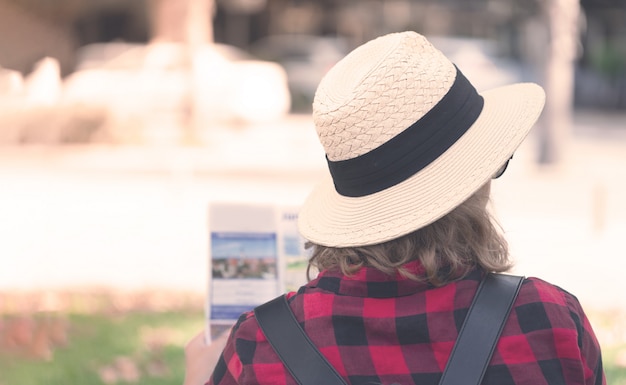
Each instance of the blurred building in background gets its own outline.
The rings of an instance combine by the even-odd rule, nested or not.
[[[287,112],[308,112],[316,85],[327,69],[353,48],[376,36],[395,31],[414,30],[428,36],[482,89],[522,79],[543,83],[551,36],[558,30],[550,22],[550,10],[568,1],[582,7],[576,28],[581,32],[575,42],[571,104],[575,106],[608,109],[626,109],[626,17],[626,3],[621,0],[498,0],[92,0],[0,0],[0,103],[20,92],[32,94],[28,77],[34,72],[44,72],[49,75],[38,74],[39,82],[61,82],[58,93],[65,101],[112,100],[114,105],[91,103],[91,113],[60,119],[64,122],[80,120],[81,127],[64,135],[80,142],[108,120],[119,126],[161,126],[164,133],[179,125],[187,128],[187,136],[193,139],[195,128],[216,117],[238,121],[251,121],[274,117]],[[254,110],[258,96],[247,83],[260,78],[268,79],[261,90],[278,90],[274,98]],[[239,89],[226,99],[250,101],[212,108],[206,106],[223,101],[225,89]],[[147,121],[132,114],[132,104],[138,101],[147,101],[141,112],[155,115]],[[28,127],[19,133],[0,132],[0,138],[28,141]],[[106,90],[98,94],[91,91],[101,86]],[[211,42],[219,43],[219,47],[205,48]],[[57,62],[42,65],[47,57]],[[228,76],[216,76],[223,73],[228,63]],[[56,70],[59,80],[49,80]],[[281,68],[272,67],[270,62],[277,62]],[[287,86],[289,95],[280,94]],[[124,94],[129,101],[119,102]],[[143,94],[136,90],[145,86]]]

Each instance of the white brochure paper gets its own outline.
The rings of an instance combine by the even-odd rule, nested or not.
[[[272,205],[227,203],[211,203],[209,207],[209,271],[206,313],[209,324],[233,324],[242,313],[272,299],[283,292],[282,275],[284,263],[280,250],[276,208]]]

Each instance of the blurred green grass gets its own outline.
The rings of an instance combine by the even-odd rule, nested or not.
[[[130,312],[123,314],[66,314],[68,333],[67,344],[55,347],[48,358],[36,357],[26,351],[12,352],[0,352],[0,385],[37,385],[41,384],[58,385],[85,384],[102,385],[131,383],[140,385],[154,384],[159,385],[182,384],[184,376],[184,344],[204,326],[204,315],[202,310],[175,312]],[[10,317],[4,319],[9,322]]]
[[[618,366],[612,363],[610,359],[605,361],[605,372],[607,381],[607,385],[626,385],[626,368]]]
[[[0,328],[4,335],[0,345],[0,385],[70,385],[75,384],[108,385],[114,384],[163,385],[182,384],[184,376],[184,344],[204,327],[204,313],[201,306],[191,306],[183,300],[179,302],[173,297],[166,302],[188,304],[180,307],[170,306],[153,308],[140,301],[122,309],[109,306],[114,301],[98,298],[98,304],[106,304],[91,312],[73,312],[74,305],[56,313],[34,312],[27,318],[15,313],[3,314],[0,308]],[[589,316],[603,348],[604,365],[608,385],[626,385],[626,314],[622,311],[590,311]],[[61,325],[61,336],[49,336],[48,344],[38,349],[7,349],[7,333],[11,331],[10,324],[22,321],[33,330],[29,345],[37,345],[37,329],[32,325],[48,325],[48,333],[58,333]]]
[[[586,312],[593,327],[602,349],[603,363],[607,381],[607,385],[626,385],[626,311],[623,309],[604,309],[602,310],[594,309]]]

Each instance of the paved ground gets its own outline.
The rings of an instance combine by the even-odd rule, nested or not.
[[[0,148],[0,262],[0,290],[93,286],[98,285],[125,288],[174,288],[201,292],[205,285],[205,261],[207,253],[206,208],[211,199],[299,204],[324,170],[322,152],[308,118],[296,116],[270,126],[231,130],[217,130],[207,134],[201,147],[184,149],[160,145],[138,148],[101,146]],[[626,230],[626,117],[584,113],[576,116],[575,134],[569,147],[567,160],[561,168],[540,168],[533,162],[535,140],[532,136],[518,152],[504,177],[493,184],[494,208],[509,238],[519,273],[542,277],[576,293],[586,306],[599,307],[618,306],[626,309],[625,285],[623,278],[626,254],[622,243]]]

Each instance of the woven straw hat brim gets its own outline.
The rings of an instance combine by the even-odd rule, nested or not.
[[[330,175],[312,191],[300,210],[298,222],[299,230],[304,238],[317,244],[333,247],[347,247],[362,246],[380,243],[394,239],[428,225],[448,213],[480,189],[509,158],[523,141],[538,118],[544,106],[545,96],[543,89],[534,83],[519,83],[481,92],[485,103],[480,116],[462,137],[432,163],[408,179],[383,191],[362,197],[345,197],[336,192]]]

